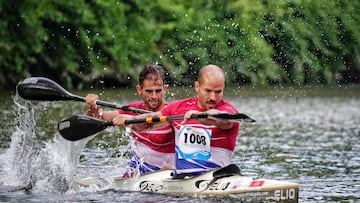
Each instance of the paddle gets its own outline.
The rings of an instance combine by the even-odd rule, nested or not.
[[[103,130],[109,126],[114,126],[113,122],[101,120],[96,118],[83,115],[76,115],[63,120],[58,124],[58,130],[61,135],[66,139],[72,141],[76,141],[85,138]],[[255,120],[244,114],[238,113],[240,114],[226,114],[228,113],[210,114],[203,113],[199,114],[193,114],[191,118],[193,119],[204,118],[219,119],[230,120],[236,122],[240,121],[251,122],[255,122]],[[158,117],[149,117],[141,119],[127,120],[125,121],[125,125],[139,123],[146,123],[163,122],[177,120],[182,120],[184,116],[164,116]]]
[[[61,86],[55,82],[50,79],[43,77],[30,77],[22,81],[17,84],[17,90],[19,95],[23,98],[28,100],[47,101],[54,101],[63,100],[61,101],[69,100],[85,102],[85,98],[73,94],[69,92]],[[98,105],[109,107],[117,109],[121,109],[125,111],[130,111],[136,113],[149,113],[149,111],[144,110],[115,104],[99,100],[95,102]]]

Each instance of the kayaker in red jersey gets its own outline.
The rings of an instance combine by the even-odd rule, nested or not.
[[[133,176],[138,171],[142,174],[166,168],[174,167],[175,138],[172,126],[168,124],[160,128],[155,129],[152,131],[141,132],[131,131],[134,142],[131,146],[131,159],[129,164],[130,170],[123,177]],[[167,105],[164,98],[168,87],[165,83],[165,71],[160,65],[146,65],[140,73],[139,76],[139,83],[136,87],[137,94],[142,97],[142,101],[131,102],[127,106],[156,112],[159,111]],[[101,111],[99,106],[95,104],[96,100],[100,100],[98,96],[94,94],[88,94],[85,99],[89,107],[87,115],[110,121],[118,115],[135,115],[137,114],[127,111],[120,110],[112,111]]]
[[[199,72],[198,78],[194,85],[197,93],[197,97],[180,100],[172,102],[158,112],[146,115],[141,115],[130,117],[117,116],[112,120],[115,125],[123,126],[126,119],[130,119],[143,118],[147,116],[165,116],[184,115],[184,120],[174,121],[171,122],[175,130],[176,146],[176,174],[199,174],[212,169],[223,167],[230,164],[235,146],[239,128],[239,123],[225,120],[203,119],[190,119],[191,115],[203,112],[212,113],[238,113],[238,110],[232,105],[223,99],[223,93],[225,85],[225,75],[222,69],[215,65],[205,65]],[[143,126],[135,124],[131,126],[138,131],[144,130]],[[156,128],[156,123],[151,128]]]

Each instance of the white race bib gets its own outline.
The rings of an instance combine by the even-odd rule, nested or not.
[[[211,156],[210,150],[211,130],[201,128],[197,128],[186,126],[181,126],[178,136],[177,145],[178,159],[188,159],[205,160],[209,160]]]

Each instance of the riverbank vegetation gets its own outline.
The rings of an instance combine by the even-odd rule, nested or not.
[[[294,85],[299,86],[313,84],[333,85],[360,82],[360,31],[358,27],[360,23],[360,2],[348,0],[294,0],[290,1],[244,0],[227,1],[217,0],[205,1],[177,0],[133,1],[98,0],[58,1],[42,0],[26,0],[22,1],[0,1],[0,88],[13,87],[18,81],[31,76],[43,76],[51,78],[67,88],[106,87],[132,86],[136,83],[138,72],[145,64],[158,63],[164,66],[169,73],[168,78],[174,85],[186,85],[193,82],[199,69],[204,65],[210,63],[217,64],[225,70],[229,85],[239,86],[244,85],[264,86],[273,85]]]

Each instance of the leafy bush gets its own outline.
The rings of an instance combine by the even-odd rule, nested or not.
[[[139,70],[147,63],[160,63],[166,68],[175,84],[192,84],[196,77],[198,70],[204,65],[210,63],[219,65],[226,73],[228,83],[235,85],[248,84],[255,85],[284,84],[293,85],[351,83],[360,81],[359,52],[359,15],[360,3],[356,1],[325,1],[293,0],[295,1],[239,0],[234,1],[146,0],[122,1],[108,0],[84,1],[15,0],[15,1],[0,1],[0,87],[12,87],[21,79],[32,76],[45,76],[55,80],[68,88],[75,87],[82,88],[88,81],[97,80],[109,76],[120,80],[122,85],[134,85]]]

